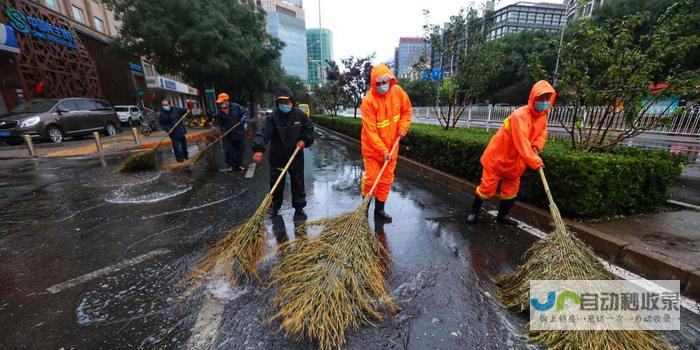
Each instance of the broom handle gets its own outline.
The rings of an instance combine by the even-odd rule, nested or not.
[[[225,137],[232,131],[242,123],[239,122],[226,131],[221,135],[214,141],[209,144],[203,149],[199,152],[201,153],[206,151],[209,149],[218,142]]]
[[[165,138],[169,136],[172,131],[179,125],[190,112],[189,109],[187,112],[183,114],[183,115],[171,128],[165,136],[163,136],[153,149],[154,151],[158,151],[157,150],[160,145],[165,139]]]
[[[292,163],[298,153],[302,148],[301,148],[297,146],[295,150],[280,174],[277,179],[275,183],[271,189],[269,193],[270,195],[274,192],[281,181],[283,180],[286,173],[288,169]]]
[[[388,166],[390,160],[385,160],[383,165],[378,174],[372,186],[370,191],[367,195],[367,196],[371,196],[373,195],[376,188],[383,173]],[[390,152],[390,154],[393,158],[393,155],[399,144],[400,138],[398,136]]]
[[[538,171],[540,175],[545,191],[549,201],[550,205],[555,205],[547,180],[544,173],[543,168],[540,168]]]

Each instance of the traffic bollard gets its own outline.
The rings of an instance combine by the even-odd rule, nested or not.
[[[97,149],[98,152],[102,152],[103,150],[103,148],[100,140],[100,136],[99,132],[93,132],[93,137],[94,135],[95,142]]]
[[[33,142],[31,136],[27,135],[24,135],[23,137],[26,143],[30,156],[34,157],[38,157],[37,156]]]
[[[137,146],[140,142],[137,130],[136,128],[132,128],[132,133],[135,144],[137,144]]]

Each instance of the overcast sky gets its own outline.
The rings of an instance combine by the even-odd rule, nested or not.
[[[384,62],[393,58],[394,49],[398,44],[400,37],[409,37],[422,36],[422,27],[425,22],[422,12],[426,7],[431,11],[430,22],[436,24],[441,24],[448,20],[451,15],[457,13],[461,7],[467,7],[472,4],[479,9],[483,8],[484,0],[325,0],[321,0],[322,27],[331,29],[333,33],[334,58],[338,60],[349,55],[364,56],[376,51],[375,62]],[[304,0],[303,4],[305,11],[307,29],[319,27],[319,0]],[[496,9],[517,2],[517,0],[499,0],[496,5]],[[563,0],[535,0],[531,2],[563,3]]]

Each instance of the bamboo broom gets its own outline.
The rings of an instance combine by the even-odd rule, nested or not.
[[[529,289],[531,280],[609,280],[618,278],[603,266],[589,247],[568,231],[551,194],[543,169],[539,168],[539,172],[549,203],[550,212],[553,220],[554,231],[528,249],[524,255],[525,262],[510,274],[496,277],[497,297],[507,309],[516,312],[528,311],[530,302]],[[551,349],[639,349],[672,349],[658,335],[651,331],[635,330],[581,330],[575,331],[545,330],[543,331],[529,331],[531,341]]]
[[[208,279],[221,274],[233,285],[236,281],[236,274],[233,269],[234,262],[238,263],[244,273],[260,281],[256,263],[263,257],[266,232],[264,224],[264,218],[272,200],[272,195],[279,185],[295,158],[302,148],[297,147],[269,192],[264,198],[262,203],[249,220],[243,224],[232,229],[209,250],[192,269],[193,270],[180,281],[179,286],[188,286],[185,295],[202,285]]]
[[[398,308],[386,291],[387,286],[383,276],[383,265],[380,260],[383,247],[370,227],[367,216],[367,210],[377,185],[390,161],[385,161],[371,189],[356,210],[338,216],[307,223],[306,226],[323,226],[322,230],[317,239],[309,240],[297,240],[286,243],[289,247],[282,246],[283,258],[273,272],[273,282],[280,287],[272,303],[278,310],[271,319],[280,321],[278,329],[299,342],[307,336],[318,343],[321,349],[340,348],[345,342],[346,329],[358,329],[360,322],[369,322],[369,317],[380,320],[384,317],[380,309],[393,313]],[[398,138],[391,150],[392,156],[399,144]]]
[[[183,162],[179,163],[173,163],[163,166],[167,169],[172,170],[178,170],[182,169],[187,168],[202,159],[202,158],[207,151],[225,137],[237,127],[242,123],[238,122],[232,127],[227,130],[221,135],[212,142],[207,145],[194,156],[187,160]]]
[[[190,113],[189,109],[171,128],[159,141],[153,148],[130,156],[122,163],[118,170],[119,172],[138,171],[154,169],[156,166],[156,152],[161,144],[184,119]]]

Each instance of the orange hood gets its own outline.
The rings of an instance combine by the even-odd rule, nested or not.
[[[385,74],[389,74],[391,77],[390,86],[390,90],[397,82],[397,80],[389,68],[384,64],[380,64],[373,67],[371,73],[370,82],[371,88],[370,86],[370,91],[375,94],[379,95],[376,88],[376,82],[377,78]]]
[[[532,116],[533,116],[537,119],[547,115],[547,114],[552,107],[557,96],[557,94],[551,84],[544,80],[541,80],[534,84],[530,93],[528,103],[529,110]],[[536,97],[547,93],[552,93],[549,106],[544,112],[537,112],[534,107]]]

